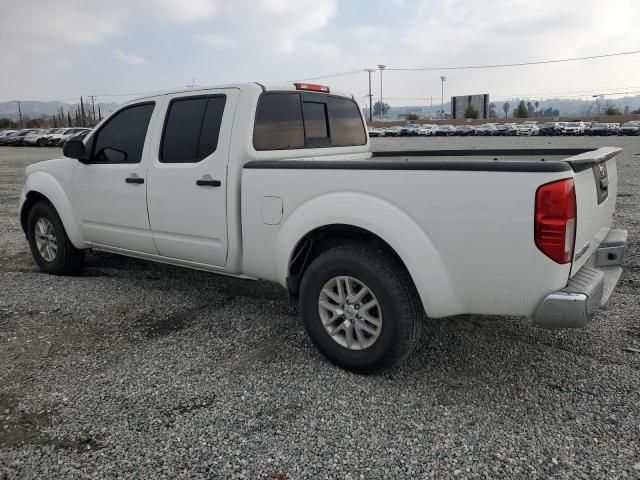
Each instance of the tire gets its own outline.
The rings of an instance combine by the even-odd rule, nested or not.
[[[313,343],[328,360],[345,369],[359,373],[373,373],[397,364],[410,354],[418,341],[424,317],[424,310],[412,280],[403,265],[384,250],[361,243],[349,243],[330,248],[322,253],[310,264],[303,277],[300,289],[300,309],[305,328]],[[342,316],[321,306],[321,299],[324,305],[330,302],[332,309],[338,302],[324,294],[329,289],[334,296],[340,291],[327,286],[340,277],[351,283],[355,299],[364,285],[370,294],[346,307]],[[360,336],[356,330],[363,324],[379,333],[376,338],[360,328]],[[352,325],[351,336],[353,343],[350,348],[344,343],[348,343],[345,325],[347,329]],[[378,322],[378,326],[362,319],[374,317]],[[373,301],[378,303],[373,308],[363,309]],[[338,319],[331,324],[334,313]],[[363,310],[356,310],[359,302]],[[355,315],[350,320],[346,315]],[[323,325],[323,317],[328,326]],[[344,282],[342,290],[346,291]]]
[[[61,220],[54,207],[48,202],[43,201],[35,204],[28,213],[27,226],[27,236],[33,257],[37,265],[43,272],[55,275],[71,275],[79,273],[82,269],[85,257],[85,251],[74,247],[67,235]],[[45,232],[39,229],[43,226],[47,227]],[[52,250],[56,251],[51,259]],[[44,240],[45,246],[40,242]]]

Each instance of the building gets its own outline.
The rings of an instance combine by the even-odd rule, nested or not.
[[[451,97],[452,119],[460,119],[465,118],[465,113],[470,104],[479,112],[478,118],[486,119],[489,118],[489,94],[474,94],[476,95],[455,96]]]

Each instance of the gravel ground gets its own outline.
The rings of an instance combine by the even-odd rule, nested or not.
[[[621,184],[616,225],[629,229],[630,243],[624,275],[608,307],[587,330],[554,332],[537,329],[526,319],[464,316],[446,320],[429,320],[417,351],[403,366],[378,376],[356,376],[324,362],[305,335],[295,308],[288,305],[283,290],[271,284],[244,281],[105,254],[90,254],[85,274],[77,277],[52,277],[37,272],[15,214],[25,164],[60,154],[54,149],[0,148],[0,478],[248,478],[252,479],[507,478],[640,478],[640,354],[625,349],[640,346],[640,255],[640,138],[526,138],[375,139],[375,149],[611,145],[626,148],[618,163]]]

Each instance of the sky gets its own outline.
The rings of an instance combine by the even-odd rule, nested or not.
[[[4,5],[0,14],[0,100],[58,100],[76,102],[80,95],[97,95],[100,102],[122,102],[135,94],[182,87],[195,83],[201,86],[250,81],[277,83],[347,72],[357,73],[317,80],[336,89],[354,94],[363,105],[369,88],[365,68],[385,64],[389,68],[438,67],[510,63],[568,58],[640,50],[640,0],[292,0],[66,0],[46,1],[25,0]],[[439,103],[442,94],[440,76],[445,74],[444,96],[489,93],[493,99],[520,97],[538,99],[558,96],[571,97],[627,92],[640,93],[640,54],[578,62],[485,70],[384,71],[383,76],[383,99],[392,105]],[[373,73],[373,93],[376,99],[380,96],[380,72]]]

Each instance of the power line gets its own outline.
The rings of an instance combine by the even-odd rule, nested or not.
[[[368,70],[362,67],[361,69],[343,72],[307,78],[300,78],[292,80],[286,82],[303,81],[308,81],[319,80],[338,77],[356,74],[359,73],[363,73]]]
[[[398,71],[425,71],[448,70],[482,69],[513,67],[535,65],[549,64],[569,62],[588,60],[604,58],[638,54],[640,50],[636,50],[632,51],[620,52],[597,55],[559,59],[535,61],[501,64],[475,65],[465,66],[433,67],[396,68],[387,68],[387,70]]]

